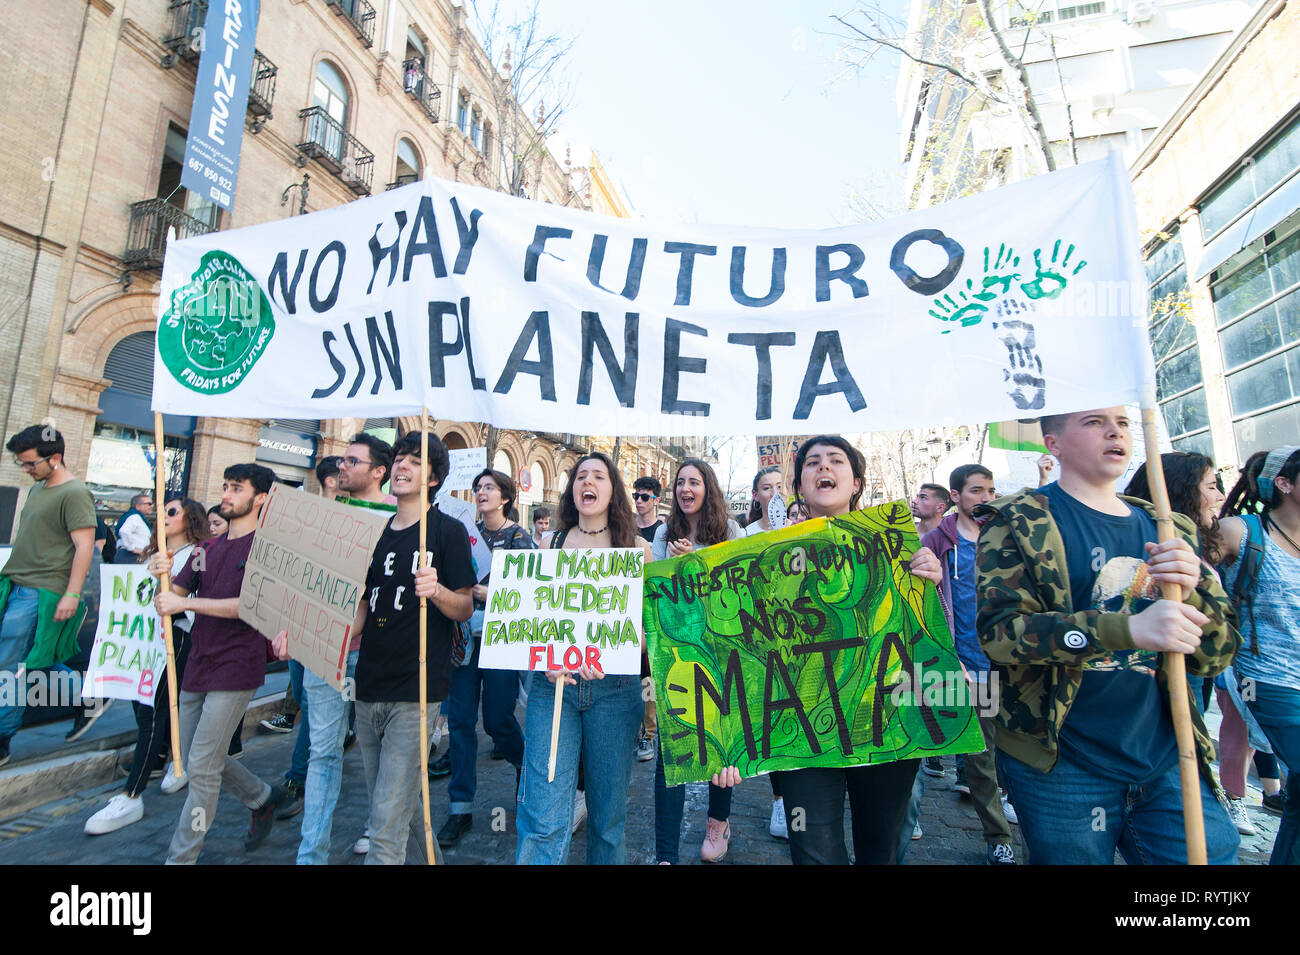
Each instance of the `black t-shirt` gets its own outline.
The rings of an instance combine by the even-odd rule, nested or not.
[[[1060,733],[1060,746],[1070,757],[1104,778],[1132,784],[1146,782],[1177,764],[1177,750],[1167,697],[1155,678],[1160,656],[1151,650],[1118,650],[1085,663],[1080,688]],[[1158,598],[1159,590],[1147,571],[1144,543],[1157,540],[1156,522],[1144,511],[1129,505],[1128,516],[1114,516],[1093,509],[1072,497],[1054,482],[1043,488],[1065,545],[1074,613],[1092,610],[1132,614],[1140,612]]]
[[[643,539],[650,543],[653,543],[657,530],[664,522],[662,519],[658,519],[651,525],[644,528],[638,528],[638,532]]]
[[[368,702],[418,702],[419,600],[414,593],[414,572],[418,567],[418,523],[395,532],[391,518],[374,549],[366,580],[368,608],[356,670],[356,699]],[[439,584],[450,590],[459,590],[475,583],[469,538],[463,525],[430,507],[425,541],[430,553],[430,565],[438,571]],[[451,666],[450,655],[454,623],[444,616],[430,600],[427,617],[427,699],[433,702],[445,699],[449,691]]]

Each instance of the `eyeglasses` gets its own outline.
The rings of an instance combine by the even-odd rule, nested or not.
[[[372,462],[369,460],[364,460],[358,459],[352,456],[346,456],[341,458],[340,465],[345,466],[349,468],[360,465],[364,465],[368,467],[372,467]]]
[[[643,492],[636,492],[632,495],[635,500],[643,502],[653,500],[655,495]]]
[[[40,463],[49,461],[52,455],[39,457],[31,462],[25,462],[14,457],[13,462],[16,466],[25,471],[33,471]]]

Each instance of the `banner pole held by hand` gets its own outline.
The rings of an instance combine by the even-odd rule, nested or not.
[[[554,782],[555,775],[563,693],[565,685],[565,672],[562,671],[559,677],[555,682],[556,689],[553,713],[551,740],[548,767],[548,782]]]
[[[170,720],[170,743],[173,771],[176,778],[181,779],[185,773],[181,757],[180,736],[178,716],[178,692],[172,620],[171,615],[162,615],[162,620],[166,657]],[[161,412],[154,411],[155,446],[155,508],[156,536],[158,552],[163,554],[167,553],[164,522],[165,506],[164,439]],[[159,580],[158,592],[169,592],[171,587],[171,574],[169,569]]]
[[[1190,709],[1184,654],[1167,651],[1164,655],[1166,676],[1179,759],[1183,814],[1188,865],[1207,865],[1207,855],[1201,799],[1200,781]],[[1152,503],[1155,507],[1159,541],[1163,543],[1176,537],[1156,429],[1156,414],[1153,402],[1145,402],[1141,410],[1146,456],[1146,470]],[[1174,582],[1161,585],[1162,598],[1181,602],[1180,588]]]
[[[426,662],[427,650],[427,599],[421,598],[419,602],[419,646],[418,650],[419,668],[419,717],[420,773],[426,853],[429,865],[436,865],[436,860],[433,842],[428,773],[427,672]],[[420,478],[420,507],[418,527],[418,546],[420,550],[420,568],[429,567],[429,555],[426,542],[428,499],[427,465],[428,449],[428,419],[427,408],[421,408]]]

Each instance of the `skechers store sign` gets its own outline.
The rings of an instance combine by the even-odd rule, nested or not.
[[[317,445],[316,438],[300,433],[270,426],[260,429],[258,441],[259,447],[257,459],[266,463],[287,465],[307,469],[314,469]]]

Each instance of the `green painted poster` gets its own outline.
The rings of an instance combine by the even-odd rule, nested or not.
[[[895,502],[830,519],[818,519],[646,565],[644,617],[668,785],[707,779],[722,766],[737,765],[743,776],[804,767],[846,767],[922,756],[982,751],[984,744],[935,586],[909,573],[907,560],[920,547],[907,505]]]

